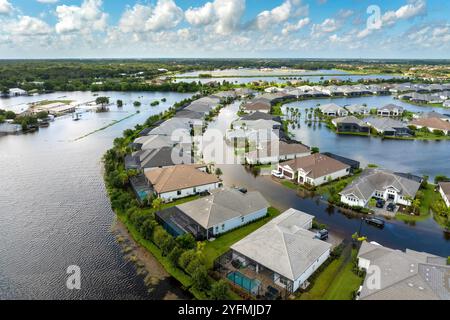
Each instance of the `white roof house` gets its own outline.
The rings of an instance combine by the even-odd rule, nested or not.
[[[257,270],[263,270],[270,269],[274,274],[274,282],[279,286],[286,286],[286,281],[290,282],[290,287],[293,292],[297,291],[320,266],[320,265],[328,259],[330,253],[331,245],[323,241],[315,239],[316,234],[308,230],[312,226],[312,222],[314,217],[303,212],[294,209],[290,209],[285,212],[231,247],[235,256],[257,264]],[[285,281],[279,281],[281,277]]]
[[[9,91],[9,95],[12,96],[21,96],[29,94],[25,90],[18,88],[10,88]]]
[[[391,249],[375,243],[364,242],[361,247],[358,256],[358,264],[359,268],[370,271],[367,276],[360,293],[359,299],[364,300],[450,300],[449,277],[450,279],[450,266],[447,265],[447,259],[430,254],[408,250],[404,252]],[[380,281],[374,284],[374,272],[379,273]]]
[[[348,111],[338,105],[331,103],[332,104],[327,104],[319,106],[320,111],[325,115],[333,117],[343,117],[348,116]]]

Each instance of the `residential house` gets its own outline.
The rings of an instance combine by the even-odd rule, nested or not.
[[[411,199],[415,198],[417,193],[420,188],[421,182],[411,178],[406,175],[402,175],[381,169],[366,169],[358,178],[349,185],[340,193],[341,197],[341,202],[353,207],[366,207],[372,198],[380,199],[402,205],[407,206],[411,206]]]
[[[212,190],[222,187],[222,181],[214,175],[208,174],[206,165],[177,165],[167,168],[160,168],[148,171],[144,173],[155,195],[167,202]]]
[[[18,133],[22,131],[22,127],[20,124],[16,124],[8,122],[2,122],[4,123],[0,123],[0,134],[14,134]]]
[[[381,117],[400,117],[403,115],[404,109],[401,107],[393,104],[389,104],[377,110],[377,115]]]
[[[263,144],[253,151],[246,154],[246,162],[249,164],[274,164],[280,162],[303,157],[311,155],[311,148],[307,146],[297,142],[288,142],[282,140],[278,141],[274,141],[267,143]]]
[[[141,150],[156,149],[166,147],[171,147],[175,146],[176,142],[172,141],[171,137],[170,136],[162,135],[152,135],[148,136],[142,136],[138,138],[133,142],[132,147],[136,150]]]
[[[404,301],[419,300],[450,300],[449,280],[450,276],[450,267],[447,263],[447,258],[436,256],[428,253],[418,252],[412,250],[400,251],[384,247],[377,243],[363,242],[359,251],[358,258],[358,265],[360,269],[365,270],[367,274],[361,290],[358,299],[363,300],[387,300],[391,301],[400,300]],[[378,279],[374,278],[374,272],[381,278]]]
[[[258,111],[253,113],[244,115],[239,119],[242,121],[249,122],[247,121],[266,120],[272,120],[281,123],[282,121],[280,117],[278,116],[274,116],[270,114],[262,112],[258,112]]]
[[[374,129],[377,133],[387,136],[406,136],[411,134],[411,130],[408,128],[408,124],[404,122],[388,118],[369,118],[365,119],[366,123]]]
[[[202,125],[201,121],[184,118],[170,118],[151,130],[147,135],[161,135],[171,137],[176,133],[183,134],[183,133],[188,135],[186,136],[190,136],[191,129],[196,125]]]
[[[238,242],[231,246],[232,253],[231,257],[232,265],[240,265],[239,269],[228,274],[228,279],[238,285],[233,276],[238,272],[246,274],[251,273],[257,280],[257,286],[268,283],[277,288],[283,288],[288,296],[299,289],[306,286],[308,280],[330,256],[331,245],[315,238],[316,234],[310,231],[314,217],[298,210],[290,209]],[[254,294],[262,294],[267,287],[253,287],[250,291]]]
[[[190,233],[198,240],[209,239],[243,226],[250,223],[267,216],[270,205],[259,191],[249,192],[245,194],[235,189],[217,189],[210,192],[210,195],[157,213],[157,217],[168,232],[175,236],[179,236],[183,234]]]
[[[133,169],[138,170],[146,170],[158,168],[163,168],[173,166],[179,164],[192,164],[193,162],[192,151],[189,145],[186,149],[181,146],[174,147],[165,147],[153,149],[149,149],[137,151],[132,154],[125,157],[125,166],[127,170]]]
[[[260,112],[263,113],[270,113],[272,107],[270,102],[266,101],[260,101],[254,100],[250,102],[245,104],[243,107],[244,111],[250,113]]]
[[[8,93],[9,97],[25,96],[28,95],[28,92],[25,90],[18,88],[10,88]]]
[[[370,110],[367,106],[358,104],[354,104],[354,105],[345,106],[345,108],[350,114],[355,115],[368,115],[370,114]]]
[[[426,128],[431,131],[439,130],[440,131],[444,132],[445,135],[448,135],[450,132],[450,122],[443,120],[439,118],[421,118],[417,119],[412,120],[409,124],[416,127],[419,129]]]
[[[366,123],[359,119],[354,116],[347,116],[349,117],[337,118],[332,120],[332,124],[336,127],[336,130],[339,134],[340,132],[347,133],[351,132],[354,133],[370,133],[370,129],[368,125]]]
[[[445,102],[444,100],[443,106],[449,108],[450,108],[450,100],[446,100]]]
[[[439,191],[447,207],[450,208],[450,182],[441,182],[437,185],[439,186]]]
[[[295,180],[300,184],[305,184],[313,186],[319,186],[344,177],[349,175],[351,171],[351,167],[344,163],[322,154],[315,154],[308,156],[299,158],[278,164],[278,172],[283,175],[284,178],[290,180]]]
[[[348,111],[341,107],[333,103],[329,104],[327,104],[319,106],[319,108],[322,114],[323,114],[330,117],[344,117],[348,116]]]
[[[205,114],[206,115],[208,114],[216,108],[218,107],[221,102],[221,98],[217,97],[209,96],[208,97],[204,97],[194,101],[187,107],[186,106],[185,110],[193,111]]]
[[[418,118],[428,119],[431,118],[437,118],[446,121],[450,122],[450,116],[445,114],[441,114],[441,113],[434,111],[430,111],[432,112],[428,112],[420,114]]]

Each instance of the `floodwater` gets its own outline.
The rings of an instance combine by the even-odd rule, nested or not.
[[[166,295],[188,298],[175,280],[169,278],[161,282],[149,293],[142,276],[137,275],[135,266],[126,260],[111,230],[115,218],[103,183],[101,158],[116,137],[121,136],[124,130],[144,122],[151,114],[157,114],[190,95],[174,93],[110,93],[97,93],[108,96],[114,101],[121,98],[126,104],[122,110],[112,105],[110,113],[85,112],[80,121],[73,121],[70,115],[58,119],[49,126],[33,134],[0,137],[0,299],[163,299]],[[61,98],[84,102],[96,99],[90,92],[59,93],[50,95],[0,100],[0,107],[5,109],[18,104],[39,100]],[[76,265],[81,268],[81,291],[71,291],[66,288],[67,266]],[[150,107],[151,101],[167,98],[166,102],[157,107]],[[136,108],[131,104],[138,99],[142,102],[142,107]]]

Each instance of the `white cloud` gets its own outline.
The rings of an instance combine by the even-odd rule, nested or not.
[[[216,15],[213,3],[209,2],[207,2],[204,6],[197,8],[189,8],[185,13],[186,20],[192,25],[197,26],[204,25],[208,25],[212,24],[215,20],[216,19]]]
[[[214,29],[216,33],[220,34],[225,35],[229,34],[234,31],[240,26],[242,17],[245,11],[245,0],[215,0],[213,3],[217,21],[214,25]]]
[[[336,31],[340,28],[340,26],[337,20],[333,18],[327,18],[320,24],[315,24],[313,25],[311,35],[314,37],[319,37],[325,34],[332,33]]]
[[[292,7],[291,1],[288,0],[279,6],[271,10],[267,10],[260,13],[257,17],[255,21],[256,27],[261,30],[265,30],[274,25],[274,24],[278,24],[286,21],[290,18]]]
[[[8,25],[7,29],[10,34],[24,36],[38,36],[50,34],[52,32],[52,28],[45,22],[37,18],[32,17],[28,16],[22,16],[16,21],[14,21]]]
[[[7,0],[0,0],[0,14],[8,14],[12,12],[13,11],[13,7],[11,3]]]
[[[81,6],[73,6],[61,5],[56,8],[56,13],[58,21],[55,27],[56,31],[61,34],[66,33],[77,32],[90,33],[93,31],[106,31],[108,15],[102,11],[101,7],[102,5],[102,0],[84,0]]]
[[[162,30],[166,30],[174,28],[182,21],[184,14],[181,8],[179,8],[173,0],[158,0],[155,6],[138,4],[126,10],[119,21],[119,27],[120,31],[128,33],[133,32],[144,32],[153,31],[157,32]]]
[[[311,22],[310,18],[302,18],[304,19],[300,19],[297,23],[293,24],[287,23],[282,30],[282,34],[286,35],[292,32],[294,32],[298,31],[306,26]]]

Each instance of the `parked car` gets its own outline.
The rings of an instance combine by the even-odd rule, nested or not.
[[[390,205],[389,203],[386,209],[387,209],[387,211],[391,212],[395,212],[396,206],[394,203],[390,203]]]
[[[379,228],[383,228],[385,225],[385,221],[381,219],[377,218],[367,218],[365,219],[366,223],[373,225]]]
[[[273,170],[272,172],[272,176],[277,177],[275,178],[283,179],[283,177],[284,177],[282,173],[276,170]]]
[[[378,200],[377,201],[376,207],[381,209],[384,208],[385,202],[386,204],[385,200],[380,199]]]
[[[329,234],[328,230],[322,229],[324,230],[319,231],[316,235],[316,239],[318,239],[324,241],[328,240],[329,236]]]

